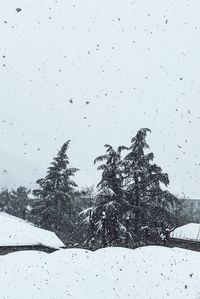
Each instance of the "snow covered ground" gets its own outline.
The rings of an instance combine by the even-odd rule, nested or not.
[[[79,299],[126,299],[131,298],[144,299],[148,298],[155,299],[169,298],[178,299],[200,299],[200,253],[176,248],[172,249],[163,247],[153,246],[149,246],[133,250],[122,248],[113,248],[101,249],[95,252],[86,251],[81,249],[65,249],[57,251],[51,254],[33,251],[17,252],[0,257],[0,298],[11,298],[22,299],[26,298],[43,299],[62,299],[66,298]]]

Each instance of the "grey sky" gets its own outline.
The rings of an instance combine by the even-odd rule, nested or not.
[[[93,161],[96,156],[104,152],[103,145],[107,143],[117,146],[123,144],[127,145],[140,127],[149,127],[152,131],[148,141],[155,156],[155,160],[169,175],[171,183],[169,188],[176,194],[184,193],[191,197],[200,197],[199,177],[200,173],[200,102],[200,1],[180,0],[148,0],[128,1],[106,0],[42,1],[36,0],[6,1],[0,0],[0,135],[1,139],[0,150],[0,171],[8,169],[7,184],[11,186],[22,184],[32,186],[37,178],[43,176],[58,148],[68,139],[72,140],[69,153],[71,164],[81,170],[75,180],[82,186],[97,183],[98,177]],[[0,174],[0,186],[6,186],[6,174]],[[19,7],[21,12],[15,11]]]

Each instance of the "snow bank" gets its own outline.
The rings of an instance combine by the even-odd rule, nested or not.
[[[63,247],[64,245],[61,241],[53,232],[38,228],[22,219],[15,217],[3,212],[0,212],[0,246],[10,246],[33,245],[42,245],[50,247],[55,248]]]
[[[40,298],[45,299],[62,299],[66,298],[79,299],[143,299],[160,299],[164,298],[177,299],[195,299],[200,298],[200,253],[182,249],[153,246],[139,248],[134,250],[121,248],[112,248],[102,249],[94,252],[78,249],[67,249],[57,251],[51,254],[47,254],[42,252],[30,251],[12,253],[5,256],[0,257],[0,263],[1,267],[0,276],[0,283],[1,287],[0,298],[25,299],[29,298],[36,299]]]
[[[199,241],[200,243],[200,224],[196,223],[191,223],[184,225],[175,229],[171,234],[170,236],[173,238],[175,238],[185,240]]]

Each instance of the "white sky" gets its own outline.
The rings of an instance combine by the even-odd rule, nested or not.
[[[79,0],[69,1],[63,0],[51,1],[34,0],[6,1],[0,0],[0,173],[4,169],[8,170],[7,179],[5,174],[0,174],[0,186],[5,187],[6,183],[10,186],[21,184],[31,187],[37,178],[44,176],[46,169],[60,146],[68,139],[72,140],[69,153],[71,164],[81,170],[76,179],[80,186],[96,184],[99,176],[93,163],[95,157],[104,152],[103,144],[107,143],[117,146],[122,144],[127,145],[140,127],[148,127],[153,131],[148,140],[155,157],[155,161],[170,175],[170,190],[177,194],[185,193],[189,197],[200,197],[200,86],[200,0],[195,0],[140,0],[134,1],[106,0]],[[23,10],[18,13],[15,9],[19,7]],[[73,103],[68,102],[72,97]]]

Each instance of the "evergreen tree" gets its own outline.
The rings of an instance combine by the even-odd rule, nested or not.
[[[123,224],[123,217],[126,207],[126,202],[123,196],[123,178],[121,166],[122,166],[121,156],[121,152],[124,147],[118,147],[116,152],[111,145],[105,145],[106,150],[106,154],[100,156],[95,159],[94,163],[103,162],[97,169],[102,171],[101,179],[98,185],[98,192],[95,198],[94,205],[90,211],[89,220],[92,240],[97,239],[101,247],[119,245],[125,237],[125,228]]]
[[[122,170],[122,166],[121,153],[123,149],[127,148],[123,146],[118,147],[117,151],[114,150],[112,146],[111,146],[107,144],[105,146],[106,150],[106,154],[100,156],[95,159],[94,162],[95,164],[101,162],[105,161],[106,162],[98,166],[97,170],[98,170],[102,171],[102,175],[101,180],[98,184],[97,186],[101,189],[105,187],[111,189],[115,194],[118,198],[120,198],[122,194],[123,177]]]
[[[82,211],[92,206],[94,202],[95,193],[95,189],[94,186],[89,187],[87,186],[75,192],[75,201],[76,209],[78,214]]]
[[[8,189],[4,190],[0,193],[0,210],[12,215],[20,218],[24,219],[28,218],[26,216],[29,203],[29,196],[30,190],[25,187],[21,186],[16,189],[17,190],[12,189],[11,191],[7,190]]]
[[[83,221],[85,213],[89,213],[91,209],[90,207],[93,206],[95,195],[95,193],[94,186],[90,187],[86,187],[81,189],[75,192],[75,198],[74,196],[75,206],[75,216],[74,214],[75,224],[76,228],[73,230],[73,234],[72,238],[73,242],[73,246],[79,247],[86,244],[87,243],[84,244],[85,240],[90,240],[92,239],[91,235],[91,231],[87,229],[88,224],[87,221]],[[88,247],[87,245],[84,247]]]
[[[146,154],[144,150],[149,149],[149,145],[146,142],[147,133],[151,131],[146,128],[139,130],[136,135],[131,141],[131,145],[128,150],[128,154],[124,158],[123,162],[124,168],[124,174],[126,177],[126,191],[127,197],[132,208],[131,210],[134,221],[133,225],[135,238],[137,242],[141,241],[141,236],[147,236],[151,233],[152,238],[158,238],[162,231],[167,227],[174,225],[174,220],[173,216],[170,212],[170,207],[176,199],[171,193],[161,188],[162,184],[167,187],[169,183],[169,179],[167,173],[163,173],[161,167],[153,163],[154,155],[152,152]]]
[[[78,169],[69,166],[69,160],[66,152],[69,146],[70,141],[66,141],[63,145],[57,155],[54,159],[47,171],[45,178],[40,179],[36,182],[39,186],[39,188],[34,190],[33,193],[38,198],[35,202],[33,207],[32,214],[36,215],[40,215],[40,218],[36,217],[36,222],[42,227],[51,230],[55,232],[62,238],[70,237],[74,227],[74,201],[73,203],[76,184],[72,179]]]
[[[9,193],[8,189],[4,189],[6,190],[2,190],[0,194],[0,211],[7,212],[10,200],[10,191]]]
[[[29,199],[28,195],[30,194],[30,190],[25,187],[21,186],[16,189],[17,190],[12,189],[12,190],[10,193],[10,199],[7,208],[6,212],[17,217],[24,219],[26,219],[26,217],[27,207],[29,203]]]

